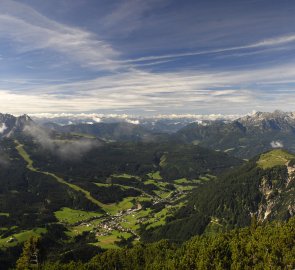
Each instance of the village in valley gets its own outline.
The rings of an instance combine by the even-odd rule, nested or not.
[[[146,229],[154,228],[165,224],[167,217],[172,215],[179,208],[184,205],[183,197],[199,184],[201,180],[195,180],[179,179],[174,181],[173,190],[166,189],[167,182],[163,181],[158,174],[151,174],[151,179],[147,180],[147,183],[153,183],[160,187],[160,191],[158,190],[152,195],[142,190],[142,195],[135,197],[131,197],[127,198],[115,205],[113,204],[111,208],[108,207],[106,213],[101,215],[96,215],[93,213],[84,214],[71,210],[63,209],[56,215],[60,222],[67,226],[71,235],[75,236],[85,232],[94,234],[97,241],[92,244],[105,248],[118,248],[122,242],[122,245],[127,243],[131,244],[140,240],[139,230],[143,227]],[[74,217],[75,223],[69,220]]]

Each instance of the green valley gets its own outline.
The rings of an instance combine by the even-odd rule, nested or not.
[[[104,141],[94,136],[46,131],[39,127],[31,127],[37,134],[16,133],[13,137],[0,139],[0,151],[6,162],[0,163],[0,225],[0,264],[6,268],[13,267],[22,250],[31,245],[40,246],[40,262],[45,263],[45,269],[57,262],[58,267],[70,267],[68,263],[82,268],[93,260],[99,260],[108,254],[119,254],[138,249],[143,250],[156,247],[166,241],[163,256],[167,256],[171,247],[176,253],[190,243],[192,236],[201,235],[193,249],[198,251],[200,245],[204,250],[204,241],[211,241],[216,236],[223,238],[230,230],[250,226],[254,222],[259,226],[271,221],[286,221],[294,215],[295,180],[295,155],[282,149],[276,149],[260,154],[249,160],[241,160],[230,155],[231,150],[225,152],[206,149],[198,145],[165,141]],[[187,265],[174,260],[170,263],[175,267]],[[236,264],[235,259],[231,257],[230,264]]]

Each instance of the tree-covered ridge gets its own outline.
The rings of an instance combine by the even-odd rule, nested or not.
[[[207,235],[197,236],[179,246],[173,243],[164,240],[151,244],[140,244],[130,249],[110,250],[96,256],[90,261],[86,263],[79,263],[72,262],[67,264],[47,262],[42,269],[47,270],[69,270],[73,269],[77,270],[122,269],[131,270],[140,269],[230,269],[294,269],[295,265],[295,218],[291,218],[288,222],[273,222],[268,224],[257,226],[254,219],[252,225],[248,227],[214,235]]]
[[[73,155],[61,156],[55,151],[50,150],[35,142],[28,138],[22,140],[25,149],[34,161],[36,166],[43,170],[53,172],[66,177],[73,181],[78,181],[75,179],[88,179],[102,181],[106,178],[114,174],[119,174],[126,173],[132,175],[143,176],[153,171],[160,171],[161,176],[167,181],[170,181],[184,177],[191,179],[196,179],[201,175],[208,173],[215,175],[230,167],[242,164],[241,160],[233,157],[225,153],[213,151],[202,147],[188,144],[161,142],[158,143],[152,142],[143,143],[139,142],[120,142],[95,144],[80,158],[73,158]],[[59,141],[67,144],[73,138],[62,137]],[[95,142],[95,140],[90,141]]]
[[[285,220],[291,217],[295,214],[295,182],[294,173],[295,169],[292,164],[293,155],[285,152],[274,150],[256,157],[244,165],[220,176],[216,179],[208,182],[193,191],[189,196],[188,203],[182,208],[178,212],[174,217],[170,217],[166,225],[143,233],[143,237],[148,241],[154,241],[162,239],[181,240],[186,240],[196,234],[209,233],[219,231],[225,231],[237,227],[249,226],[251,219],[254,215],[259,221],[263,222],[276,219]],[[266,160],[273,165],[264,169],[260,167],[258,162]],[[284,153],[283,165],[276,165],[278,154]],[[275,160],[270,160],[271,156]]]

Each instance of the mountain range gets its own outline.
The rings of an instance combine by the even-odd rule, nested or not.
[[[222,119],[216,120],[196,120],[192,123],[178,119],[172,119],[158,120],[153,122],[149,121],[142,121],[135,124],[128,123],[124,121],[113,123],[82,123],[67,125],[59,125],[55,123],[43,123],[43,125],[59,132],[65,133],[72,132],[86,134],[109,140],[118,141],[130,141],[134,140],[141,141],[163,141],[187,143],[198,145],[218,151],[227,152],[235,156],[248,159],[262,152],[275,148],[285,148],[290,151],[295,151],[295,113],[291,112],[275,111],[271,113],[265,112],[258,112],[233,120],[226,120]],[[164,129],[155,128],[156,122]],[[167,123],[175,128],[167,128]]]
[[[13,266],[20,255],[23,242],[38,236],[46,250],[43,260],[67,262],[74,260],[88,261],[95,255],[109,249],[134,246],[165,239],[177,243],[185,241],[196,235],[208,236],[225,233],[232,229],[250,226],[253,222],[258,225],[270,222],[289,220],[295,214],[295,120],[294,113],[275,112],[271,113],[257,113],[232,120],[205,120],[189,124],[177,131],[164,132],[136,123],[119,122],[113,123],[79,123],[67,125],[36,122],[26,115],[17,117],[0,113],[0,264],[5,269]]]
[[[178,141],[182,141],[186,143],[193,143],[219,151],[227,152],[242,158],[250,158],[262,152],[275,148],[285,148],[291,151],[295,151],[295,113],[287,113],[280,111],[276,111],[272,113],[255,112],[255,114],[246,116],[233,121],[216,121],[197,123],[193,123],[180,130],[174,135],[174,139]]]
[[[9,114],[1,114],[0,112],[0,136],[9,137],[13,135],[15,133],[22,132],[25,126],[30,124],[34,122],[32,120],[28,115],[24,115],[17,117],[14,116]]]

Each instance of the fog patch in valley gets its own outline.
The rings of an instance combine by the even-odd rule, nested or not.
[[[36,125],[25,125],[24,130],[25,134],[32,137],[43,149],[48,150],[62,159],[69,160],[73,160],[81,158],[81,157],[92,149],[101,145],[96,141],[92,139],[82,138],[84,139],[66,140],[60,140],[54,139],[50,136],[50,132]]]
[[[283,142],[279,141],[273,141],[270,143],[272,148],[283,148],[284,146]]]
[[[9,157],[0,147],[0,168],[7,167],[9,166]]]
[[[7,128],[8,127],[4,124],[6,123],[2,123],[0,127],[0,134],[3,134]]]

